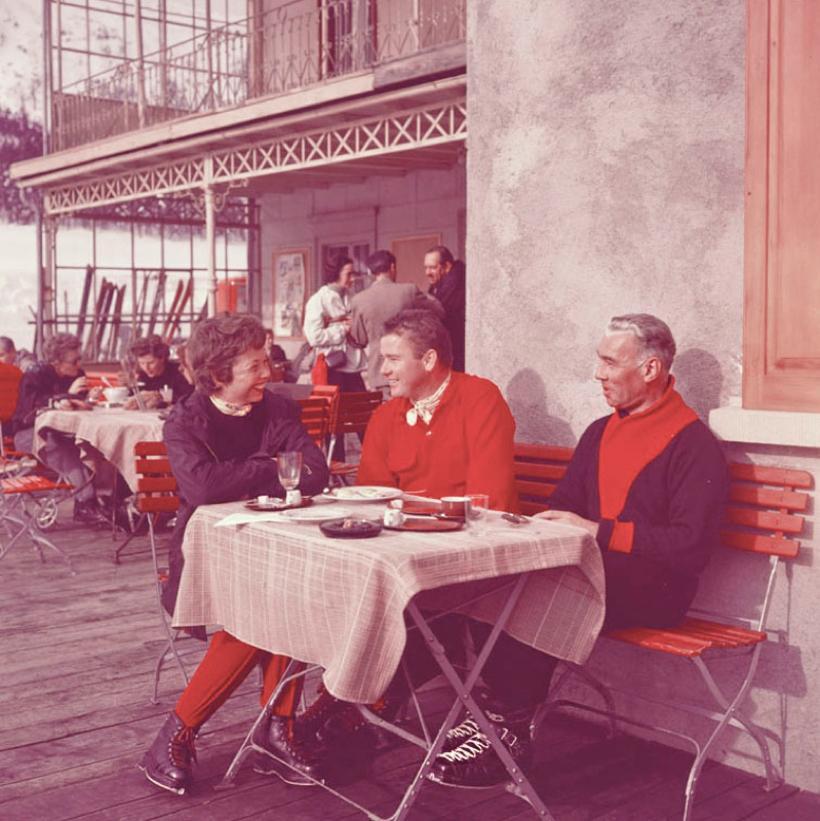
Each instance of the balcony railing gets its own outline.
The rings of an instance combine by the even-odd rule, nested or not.
[[[307,10],[304,2],[293,2],[270,10],[262,16],[233,22],[137,60],[133,60],[53,92],[50,151],[58,151],[171,120],[237,106],[253,98],[292,91],[367,69],[388,61],[465,40],[465,0],[326,0],[321,7]]]

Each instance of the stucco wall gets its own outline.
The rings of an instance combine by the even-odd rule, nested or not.
[[[626,311],[647,311],[668,319],[679,342],[678,377],[691,402],[704,417],[725,397],[739,393],[739,358],[741,345],[744,118],[744,1],[652,0],[476,0],[468,5],[468,263],[469,368],[493,378],[508,393],[523,439],[574,444],[583,427],[606,410],[591,379],[595,346],[608,317]]]
[[[668,320],[678,340],[677,387],[702,416],[740,394],[743,291],[743,212],[745,0],[549,0],[473,0],[468,6],[468,369],[492,378],[504,391],[516,416],[519,439],[573,445],[588,423],[608,411],[592,378],[595,348],[608,316],[629,311],[650,311]],[[756,721],[785,740],[782,756],[787,782],[820,792],[820,770],[814,729],[820,705],[820,646],[813,620],[820,581],[813,556],[820,543],[812,507],[799,561],[778,579],[773,613],[782,640],[766,648],[749,706]],[[596,650],[590,664],[625,687],[697,700],[696,679],[687,677],[685,665],[663,658],[657,664],[611,643]],[[726,444],[730,459],[803,467],[820,479],[820,454],[815,450]],[[765,567],[754,557],[720,554],[709,571],[736,581],[729,596],[747,605]],[[747,744],[732,733],[715,753],[729,764],[761,772]],[[627,708],[651,720],[653,711],[627,703]],[[717,595],[709,579],[701,590],[705,600]]]

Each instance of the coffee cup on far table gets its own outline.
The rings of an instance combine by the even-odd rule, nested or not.
[[[127,387],[117,386],[111,386],[103,388],[103,394],[107,402],[114,404],[123,404],[129,395],[129,390]]]
[[[265,506],[270,504],[270,497],[267,495],[258,495],[256,499],[257,504],[261,506]]]
[[[468,497],[462,496],[449,496],[441,498],[441,508],[444,515],[450,517],[465,518],[469,501]]]

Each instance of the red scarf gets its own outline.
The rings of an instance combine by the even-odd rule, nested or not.
[[[638,474],[663,451],[676,435],[698,417],[696,413],[686,405],[678,392],[674,390],[674,377],[670,377],[669,384],[662,396],[646,410],[621,416],[615,411],[608,421],[602,436],[599,451],[598,477],[601,517],[605,519],[617,519],[623,509],[630,489]]]

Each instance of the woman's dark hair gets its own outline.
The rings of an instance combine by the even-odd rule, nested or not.
[[[193,374],[196,387],[207,395],[213,395],[219,388],[219,384],[230,384],[233,378],[232,368],[235,361],[239,356],[249,350],[257,350],[263,348],[265,343],[265,330],[257,318],[247,314],[224,314],[199,322],[194,328],[185,351],[188,364]]]
[[[43,353],[45,361],[52,364],[58,364],[64,360],[66,354],[72,351],[79,351],[81,348],[81,342],[79,338],[73,334],[62,332],[53,335],[44,342],[43,349]]]
[[[353,264],[353,260],[342,254],[336,255],[326,262],[323,277],[324,284],[332,284],[338,281],[340,275],[343,268],[349,264]]]
[[[158,334],[153,334],[146,337],[136,339],[130,346],[130,352],[133,357],[137,358],[150,355],[163,360],[168,360],[170,353],[169,347]]]
[[[430,349],[435,350],[441,363],[447,367],[451,366],[453,361],[451,340],[448,332],[438,315],[431,310],[423,309],[406,309],[394,317],[385,324],[383,335],[396,335],[406,338],[413,349],[415,356],[419,359]]]

